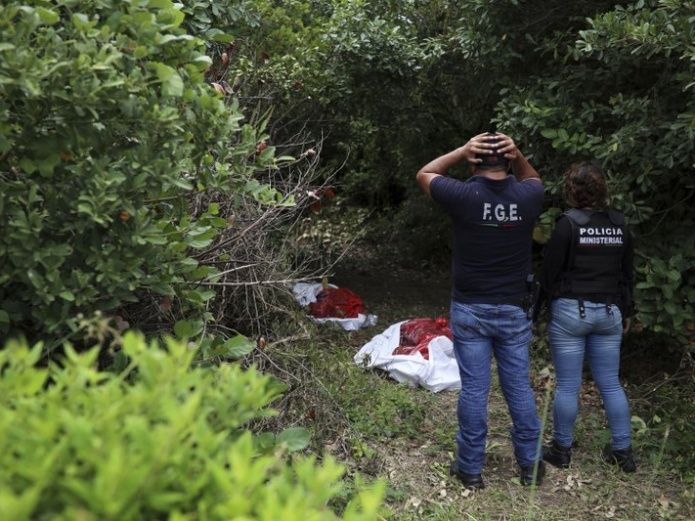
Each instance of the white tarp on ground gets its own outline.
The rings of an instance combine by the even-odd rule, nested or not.
[[[425,359],[420,353],[409,355],[394,355],[393,351],[400,345],[400,327],[404,322],[399,322],[389,327],[382,333],[374,337],[360,349],[354,358],[355,364],[369,368],[379,368],[389,372],[390,376],[400,382],[406,383],[414,387],[419,385],[433,392],[461,389],[460,378],[457,364],[453,351],[453,342],[446,336],[435,337],[428,345],[429,355],[429,360]]]
[[[359,329],[376,325],[378,316],[371,314],[360,314],[355,318],[317,318],[309,315],[309,318],[313,321],[320,324],[335,324],[347,331],[355,331]],[[324,286],[320,283],[309,283],[299,282],[293,288],[293,293],[295,298],[301,307],[305,307],[312,303],[317,301],[317,296]],[[338,287],[329,283],[329,287],[336,288]]]

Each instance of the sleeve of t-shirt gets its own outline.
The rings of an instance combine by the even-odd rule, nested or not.
[[[448,177],[442,176],[437,176],[430,183],[430,194],[433,200],[440,204],[449,214],[458,213],[461,209],[461,205],[466,203],[469,194],[471,190],[471,185],[462,181]]]
[[[528,179],[519,183],[522,193],[531,203],[538,217],[542,211],[544,200],[544,187],[541,181],[533,179]]]
[[[553,231],[550,239],[546,245],[544,255],[543,266],[541,276],[541,285],[545,293],[551,295],[562,274],[563,269],[565,265],[572,238],[572,225],[567,217],[562,217],[557,222]]]

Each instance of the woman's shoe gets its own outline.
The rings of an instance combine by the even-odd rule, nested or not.
[[[480,490],[485,488],[485,485],[481,475],[479,474],[468,474],[461,471],[458,468],[457,462],[454,460],[450,467],[450,474],[455,477],[463,484],[465,488],[472,490]]]
[[[635,464],[631,447],[619,450],[613,450],[609,444],[603,448],[603,457],[606,462],[617,465],[621,470],[627,473],[632,473],[636,471],[636,464]]]
[[[537,461],[537,469],[534,469],[535,465],[533,465],[526,467],[520,467],[520,480],[521,484],[525,486],[529,486],[534,485],[538,487],[542,484],[543,479],[545,472],[545,467],[543,461]]]
[[[553,440],[550,446],[543,447],[543,460],[558,468],[564,469],[569,467],[571,459],[571,447],[562,447],[557,441]]]

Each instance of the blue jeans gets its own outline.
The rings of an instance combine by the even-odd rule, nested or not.
[[[529,355],[528,350],[531,338],[531,323],[522,309],[512,305],[464,304],[453,301],[451,307],[451,321],[455,354],[458,364],[462,383],[457,410],[459,423],[459,431],[456,437],[457,445],[457,462],[459,470],[468,474],[480,474],[485,460],[485,443],[487,431],[487,412],[488,396],[491,380],[491,363],[493,352],[497,362],[500,384],[510,412],[513,424],[512,437],[516,459],[520,466],[525,467],[532,465],[539,459],[538,444],[540,433],[540,424],[529,379]]]
[[[580,317],[578,301],[574,299],[560,298],[551,302],[551,320],[549,324],[549,337],[556,374],[556,384],[553,415],[555,440],[562,446],[571,447],[573,440],[573,430],[578,410],[578,395],[581,385],[584,352],[586,352],[593,377],[602,397],[612,435],[612,449],[618,450],[630,447],[631,443],[630,413],[627,398],[619,380],[620,349],[622,334],[622,317],[618,306],[585,301],[585,318]]]

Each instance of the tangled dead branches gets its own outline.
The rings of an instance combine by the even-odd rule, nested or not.
[[[228,221],[229,226],[208,249],[196,256],[201,265],[215,266],[216,273],[201,284],[218,291],[208,310],[212,315],[213,323],[254,335],[278,334],[277,330],[297,316],[296,307],[290,289],[293,282],[323,277],[330,266],[319,255],[298,247],[295,240],[297,227],[303,215],[321,192],[319,168],[320,143],[296,154],[297,160],[280,170],[265,172],[260,180],[281,192],[287,200],[294,199],[294,205],[265,205],[250,196],[242,196],[232,200],[212,196],[219,205],[220,215]],[[306,144],[301,139],[299,145]]]

